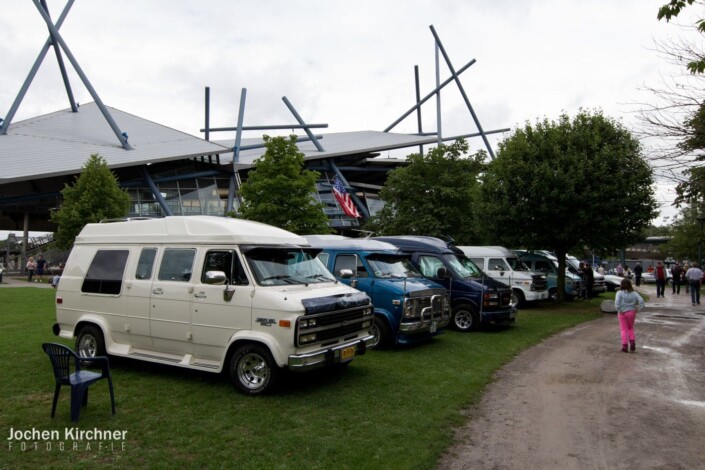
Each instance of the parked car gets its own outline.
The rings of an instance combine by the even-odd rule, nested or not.
[[[516,254],[501,246],[458,246],[470,259],[491,277],[498,281],[508,284],[512,289],[512,306],[517,308],[523,306],[528,302],[535,302],[548,299],[548,284],[545,276],[531,272],[527,266],[517,258]]]
[[[335,235],[309,235],[304,237],[313,248],[322,249],[317,257],[339,281],[364,292],[371,298],[374,306],[374,322],[371,331],[375,338],[372,347],[384,347],[425,341],[438,334],[450,322],[450,304],[448,294],[444,287],[422,276],[411,263],[409,255],[400,252],[398,248],[388,243],[370,239],[356,239]]]
[[[328,366],[343,366],[364,353],[372,343],[373,307],[367,295],[337,281],[315,256],[318,252],[301,237],[278,228],[246,220],[209,216],[176,216],[157,219],[119,221],[111,223],[87,224],[76,239],[56,292],[56,323],[53,327],[54,334],[66,339],[76,338],[76,349],[81,356],[89,358],[108,354],[213,373],[227,372],[237,390],[248,395],[258,395],[273,388],[282,369],[301,371]]]
[[[599,294],[605,292],[607,289],[606,285],[605,276],[601,274],[593,268],[593,279],[592,294]],[[566,259],[566,266],[572,274],[575,274],[582,277],[582,273],[579,272],[579,267],[580,261],[575,257],[567,254]]]
[[[556,300],[558,297],[557,285],[558,287],[558,259],[547,251],[535,251],[531,252],[524,250],[511,250],[534,272],[546,275],[548,283],[549,299]],[[582,285],[582,281],[581,277],[571,273],[566,269],[564,274],[565,280],[564,292],[567,299],[574,299],[579,295]]]
[[[460,249],[438,238],[422,236],[391,236],[389,237],[376,237],[375,239],[393,244],[403,252],[411,255],[412,263],[423,275],[446,288],[451,297],[451,326],[457,330],[465,332],[479,329],[481,324],[511,324],[515,322],[517,310],[511,306],[511,288],[505,284],[485,275]]]
[[[605,281],[605,285],[608,291],[614,291],[620,288],[622,280],[626,278],[612,274],[604,274]]]
[[[656,280],[653,272],[644,272],[642,275],[642,282],[647,283],[651,283],[655,284]],[[672,276],[671,269],[666,269],[666,283],[671,285],[672,281]]]

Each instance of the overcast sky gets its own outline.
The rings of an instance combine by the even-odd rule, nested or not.
[[[555,119],[563,112],[573,115],[581,108],[600,109],[631,128],[636,124],[635,105],[651,98],[641,87],[658,85],[674,69],[653,51],[655,41],[684,34],[682,29],[656,20],[657,9],[667,0],[363,0],[255,1],[225,0],[77,0],[60,31],[69,48],[106,105],[200,137],[204,121],[204,87],[211,86],[211,127],[236,126],[241,88],[248,88],[244,125],[295,123],[281,98],[285,95],[308,123],[328,123],[327,132],[384,129],[415,103],[413,66],[419,65],[422,97],[435,87],[435,50],[430,25],[434,25],[456,70],[474,58],[478,61],[460,76],[464,87],[484,130],[510,128],[544,117]],[[32,1],[0,0],[0,65],[0,118],[6,114],[48,35],[46,27]],[[50,51],[13,121],[17,121],[69,107],[54,54]],[[446,137],[478,131],[456,87],[451,83],[442,94],[442,130]],[[71,81],[76,102],[94,101],[71,69]],[[435,100],[424,105],[424,131],[436,130]],[[47,0],[52,18],[57,19],[66,1]],[[417,131],[414,115],[393,130],[411,133]],[[657,196],[667,206],[673,198],[672,189],[663,184]],[[215,134],[212,139],[232,139],[235,134]],[[441,81],[451,76],[442,62]],[[481,148],[481,139],[473,140],[473,148]],[[666,208],[664,215],[676,213]]]

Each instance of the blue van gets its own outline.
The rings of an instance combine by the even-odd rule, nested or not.
[[[549,299],[556,301],[558,297],[558,292],[557,288],[558,282],[558,258],[545,251],[512,250],[532,271],[546,275],[548,285]],[[571,300],[579,296],[582,286],[582,281],[580,276],[572,273],[566,268],[564,290],[566,299]]]
[[[409,254],[414,265],[424,276],[448,289],[451,301],[451,327],[459,331],[473,331],[479,329],[481,324],[510,324],[515,322],[517,310],[511,304],[512,291],[510,287],[485,275],[460,249],[438,238],[422,236],[387,236],[373,239],[390,243],[398,247],[401,251]]]
[[[310,235],[305,237],[312,247],[322,250],[317,256],[321,261],[340,281],[364,292],[371,298],[374,308],[374,326],[371,332],[375,338],[372,346],[380,348],[393,345],[408,344],[425,340],[439,333],[450,321],[449,299],[445,288],[423,277],[412,265],[408,255],[403,254],[393,245],[369,239],[356,239],[333,235]]]

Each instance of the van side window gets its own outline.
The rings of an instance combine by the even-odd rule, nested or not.
[[[438,270],[444,266],[441,260],[433,256],[419,256],[419,269],[422,274],[426,277],[431,278],[438,278]]]
[[[135,274],[135,278],[141,280],[147,279],[151,279],[152,275],[153,266],[157,250],[156,248],[143,248],[140,254],[140,256]]]
[[[170,281],[187,282],[191,279],[195,249],[165,249],[161,262],[158,277],[159,281]]]
[[[121,290],[122,280],[128,257],[129,250],[98,250],[87,272],[81,288],[82,292],[88,293],[109,294],[115,295],[120,294]]]
[[[334,273],[336,276],[340,275],[340,269],[350,269],[358,277],[368,277],[369,275],[361,260],[358,256],[354,255],[338,255],[335,262]]]
[[[238,256],[233,250],[209,250],[206,254],[202,275],[201,282],[205,283],[206,272],[211,271],[221,271],[225,273],[227,278],[227,284],[240,285],[245,285],[249,284],[242,265]]]
[[[468,258],[479,267],[482,269],[485,269],[483,268],[484,264],[484,259],[482,258]],[[492,270],[491,265],[487,265],[490,267],[487,269]]]
[[[509,267],[505,261],[501,258],[490,258],[488,264],[488,270],[503,271],[508,271]]]
[[[535,261],[535,266],[534,270],[537,272],[547,273],[551,272],[551,270],[548,262],[542,260],[539,260]]]

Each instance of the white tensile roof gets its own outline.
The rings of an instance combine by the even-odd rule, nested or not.
[[[76,113],[67,109],[17,122],[13,122],[9,127],[6,135],[0,135],[0,184],[79,173],[91,154],[98,153],[106,160],[110,168],[117,168],[224,153],[229,150],[225,147],[112,108],[106,107],[120,129],[128,135],[128,142],[134,150],[125,150],[95,103],[81,105]]]

